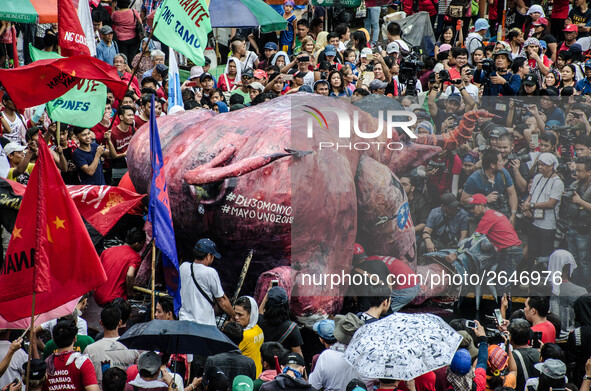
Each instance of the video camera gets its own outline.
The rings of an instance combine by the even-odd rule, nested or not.
[[[509,161],[513,160],[517,160],[521,163],[523,163],[531,161],[531,157],[528,153],[520,155],[519,155],[512,153],[508,155],[507,158]]]
[[[417,92],[416,89],[417,76],[419,71],[425,67],[425,65],[421,60],[421,48],[417,46],[414,46],[409,53],[403,60],[400,65],[399,78],[401,84],[405,86],[406,90],[406,95],[415,96]]]

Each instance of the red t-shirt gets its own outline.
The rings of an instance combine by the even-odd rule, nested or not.
[[[542,55],[543,64],[547,67],[551,67],[552,66],[552,62],[546,55]],[[532,70],[538,68],[537,63],[537,61],[533,59],[529,59],[528,62],[528,64]]]
[[[445,162],[446,164],[445,169],[440,169],[438,174],[433,176],[429,176],[429,182],[438,189],[440,197],[443,193],[451,191],[452,181],[454,175],[460,175],[462,168],[462,162],[460,157],[456,154],[453,159],[453,162],[449,162],[449,158],[443,159],[436,157],[431,160],[438,162]]]
[[[118,125],[112,128],[111,135],[111,140],[114,146],[117,153],[120,154],[126,152],[129,144],[132,137],[135,132],[131,126],[127,132],[122,132]]]
[[[133,267],[137,270],[141,262],[141,256],[130,247],[125,245],[108,248],[102,253],[100,258],[106,273],[108,279],[105,283],[95,290],[94,297],[96,302],[101,306],[116,298],[122,298],[127,299],[127,294],[125,281],[127,272],[129,267]]]
[[[402,261],[393,257],[387,256],[372,256],[367,258],[367,260],[382,260],[386,265],[390,273],[396,277],[392,282],[396,282],[394,289],[396,290],[401,289],[410,288],[415,286],[420,282],[416,280],[416,277],[411,277],[415,275],[414,271],[405,263]]]
[[[491,209],[489,209],[484,215],[478,224],[476,232],[486,235],[490,242],[499,250],[501,250],[513,246],[523,244],[519,239],[515,230],[505,215]]]
[[[43,385],[43,391],[56,391],[65,390],[84,391],[86,386],[98,384],[96,375],[93,364],[87,356],[83,356],[76,352],[70,351],[51,355],[46,360],[48,368],[54,367],[53,374],[47,373],[47,379]],[[76,359],[72,358],[71,362],[68,365],[68,360],[73,353],[77,355]],[[53,359],[53,366],[49,361]]]
[[[541,340],[543,344],[550,343],[556,343],[556,330],[553,324],[549,321],[546,321],[531,327],[532,331],[537,332],[542,332],[542,338]]]
[[[135,125],[136,128],[140,128],[143,125],[149,121],[147,121],[143,120],[139,115],[135,115],[134,117]]]
[[[100,145],[104,143],[104,133],[108,130],[107,126],[102,125],[100,122],[90,129],[95,134],[96,138],[96,143]]]
[[[569,9],[569,0],[554,0],[553,5],[551,16],[552,19],[565,19],[568,17]]]
[[[435,391],[436,389],[435,385],[436,381],[436,376],[435,372],[431,371],[420,376],[414,379],[415,381],[415,385],[416,391]],[[398,388],[402,391],[408,391],[405,382],[401,382]]]

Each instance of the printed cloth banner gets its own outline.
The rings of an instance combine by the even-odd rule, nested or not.
[[[207,3],[203,0],[165,0],[156,11],[154,19],[154,35],[163,43],[188,57],[197,65],[205,65],[204,52],[207,45],[207,34],[212,31]]]
[[[49,117],[55,121],[60,121],[72,125],[88,128],[95,126],[103,117],[107,95],[107,89],[105,85],[97,81],[85,79],[62,96],[47,103],[46,107]],[[30,53],[33,61],[47,59],[64,58],[53,52],[45,52],[37,49],[29,44]]]

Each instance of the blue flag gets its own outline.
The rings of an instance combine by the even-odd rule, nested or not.
[[[175,314],[178,314],[181,304],[180,290],[181,286],[179,272],[179,267],[169,199],[166,181],[163,169],[163,160],[154,107],[154,94],[152,98],[150,117],[150,143],[152,174],[150,193],[148,219],[152,224],[152,234],[155,239],[155,244],[161,251],[166,284],[168,292],[174,299],[174,304]]]

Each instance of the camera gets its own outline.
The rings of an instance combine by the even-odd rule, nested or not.
[[[365,68],[365,70],[369,72],[373,72],[374,68],[375,67],[371,64],[367,64]]]
[[[308,56],[302,56],[297,58],[297,60],[300,62],[306,62],[310,60],[310,57]]]
[[[446,163],[444,162],[439,162],[432,160],[430,160],[427,164],[428,171],[429,170],[442,169],[446,167]]]
[[[519,155],[512,153],[507,156],[508,161],[509,160],[517,160],[522,163],[523,163],[531,161],[531,157],[528,153],[520,155]]]
[[[451,79],[449,71],[445,70],[441,70],[438,75],[439,75],[440,80],[442,83],[445,82],[449,82]]]
[[[486,58],[481,61],[482,67],[482,71],[488,73],[489,73],[495,70],[494,60]]]
[[[401,84],[405,86],[406,91],[406,95],[415,96],[417,92],[416,89],[417,75],[420,70],[426,66],[421,60],[421,51],[420,47],[414,46],[411,50],[409,54],[405,57],[400,65],[399,78]]]

